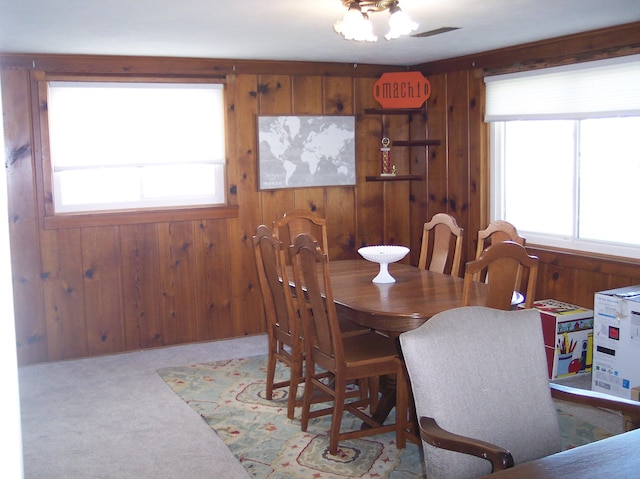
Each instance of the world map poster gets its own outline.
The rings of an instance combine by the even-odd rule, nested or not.
[[[341,185],[356,185],[355,164],[355,116],[258,116],[259,188],[263,190],[287,188]]]

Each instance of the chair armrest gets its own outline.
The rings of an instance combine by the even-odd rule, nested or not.
[[[430,417],[420,417],[419,423],[421,436],[422,440],[435,447],[471,455],[490,461],[492,465],[492,472],[508,468],[513,467],[514,463],[513,457],[508,450],[487,442],[452,433],[440,427],[434,419]]]
[[[599,407],[619,411],[632,417],[640,419],[640,402],[622,398],[598,392],[571,387],[555,383],[550,383],[551,394],[554,399],[595,407]]]

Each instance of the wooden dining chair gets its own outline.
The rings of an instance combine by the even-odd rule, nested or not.
[[[513,241],[525,247],[526,240],[524,237],[520,236],[515,226],[507,221],[501,220],[494,220],[484,229],[479,231],[478,235],[476,253],[476,259],[480,257],[485,248],[497,242],[506,241]]]
[[[476,251],[476,260],[480,257],[485,248],[495,243],[505,241],[512,241],[518,243],[524,247],[526,242],[525,238],[519,235],[518,231],[514,225],[504,220],[494,220],[484,229],[478,232],[477,246]],[[520,272],[515,283],[514,291],[520,291],[522,288],[522,272]],[[481,279],[486,282],[486,276],[483,275]]]
[[[253,238],[254,255],[267,323],[268,341],[268,354],[266,388],[266,399],[271,400],[276,389],[288,387],[287,412],[287,418],[293,419],[296,406],[302,406],[302,401],[297,399],[297,393],[298,385],[303,381],[302,370],[304,355],[304,348],[301,327],[297,307],[294,303],[284,261],[285,250],[282,242],[275,238],[270,228],[265,225],[259,225]],[[286,381],[274,383],[275,371],[277,361],[281,361],[290,368],[290,378]]]
[[[447,273],[455,276],[459,275],[462,257],[463,228],[459,227],[454,217],[444,213],[437,213],[432,217],[430,221],[424,224],[421,248],[418,265],[418,268],[440,273]]]
[[[299,234],[304,233],[309,234],[318,241],[321,249],[328,255],[328,245],[326,219],[316,214],[309,210],[301,209],[294,209],[283,214],[282,217],[273,222],[274,235],[286,245],[292,245],[295,239]],[[351,333],[358,334],[366,330],[347,319],[339,318],[341,329],[344,334]],[[290,264],[289,255],[286,255],[287,264]]]
[[[538,258],[527,254],[526,249],[521,245],[512,241],[504,241],[493,244],[484,250],[478,259],[466,263],[463,287],[463,306],[477,305],[472,298],[473,282],[481,282],[485,276],[488,289],[484,306],[504,310],[512,309],[512,299],[516,283],[526,282],[525,303],[525,308],[531,308],[534,301],[538,267]]]
[[[321,248],[328,255],[328,245],[326,219],[316,214],[309,210],[301,209],[295,209],[285,213],[278,219],[273,222],[274,235],[286,245],[292,245],[297,235],[301,233],[309,233],[318,241]]]
[[[398,346],[395,340],[372,331],[360,335],[343,336],[340,331],[329,274],[329,259],[311,235],[301,233],[290,248],[295,283],[305,338],[305,387],[302,411],[301,429],[306,431],[311,418],[332,414],[329,438],[331,454],[337,454],[339,441],[395,431],[397,446],[404,449],[406,440],[405,433],[407,421],[408,396],[402,361],[399,356]],[[375,410],[378,401],[379,379],[383,375],[396,376],[396,420],[394,424],[380,424],[369,415]],[[364,422],[363,427],[356,430],[341,431],[343,412],[349,412]],[[362,384],[366,381],[368,386],[359,399],[348,401],[346,392],[348,383]],[[321,409],[311,409],[311,404],[319,402],[333,402],[332,406]]]

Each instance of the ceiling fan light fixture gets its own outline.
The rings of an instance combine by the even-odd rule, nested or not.
[[[338,33],[342,34],[346,40],[365,41],[373,42],[377,41],[377,37],[373,31],[373,26],[369,18],[368,14],[372,12],[377,12],[389,10],[390,14],[389,25],[390,29],[385,38],[390,39],[397,38],[403,35],[407,35],[418,28],[418,24],[412,21],[407,14],[402,11],[398,5],[398,0],[342,0],[343,5],[348,8],[342,19],[334,22],[334,30]]]

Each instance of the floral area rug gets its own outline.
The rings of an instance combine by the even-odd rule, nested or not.
[[[306,433],[300,430],[300,409],[296,408],[296,419],[290,420],[286,417],[287,388],[277,391],[272,401],[265,400],[266,355],[159,369],[158,373],[174,392],[180,397],[211,426],[240,461],[251,477],[263,479],[337,479],[352,478],[399,479],[424,477],[422,449],[409,441],[403,450],[396,449],[394,432],[360,439],[341,441],[337,456],[328,453],[328,435],[330,416],[312,419]],[[559,410],[563,436],[563,448],[567,449],[609,436],[610,434]],[[360,421],[346,412],[343,418],[343,428],[359,428]],[[276,372],[276,381],[288,378],[288,368],[279,362]]]

